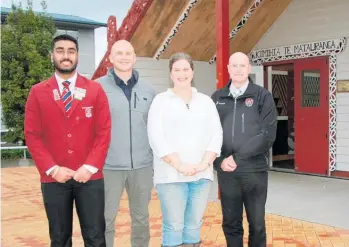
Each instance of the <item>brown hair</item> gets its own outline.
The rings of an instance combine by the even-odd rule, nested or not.
[[[180,60],[186,60],[189,64],[192,70],[194,71],[194,64],[192,59],[190,55],[182,52],[180,52],[172,55],[169,59],[169,69],[171,73],[173,66],[173,64],[176,62]],[[174,86],[172,80],[170,82],[170,86],[172,87]],[[194,86],[194,80],[192,80],[191,83],[192,86]]]

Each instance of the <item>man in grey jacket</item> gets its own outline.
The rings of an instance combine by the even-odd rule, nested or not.
[[[149,228],[149,216],[148,207],[151,197],[151,193],[153,186],[153,158],[147,135],[147,124],[148,111],[152,101],[156,94],[151,85],[139,78],[138,72],[133,69],[136,59],[134,49],[128,41],[120,40],[113,45],[109,59],[113,65],[113,68],[109,69],[107,75],[97,80],[101,84],[107,95],[109,102],[112,120],[111,137],[111,141],[104,168],[105,192],[106,242],[107,247],[113,247],[114,243],[115,227],[115,221],[123,191],[125,188],[128,195],[131,219],[131,243],[132,247],[144,247],[149,246],[150,235]]]

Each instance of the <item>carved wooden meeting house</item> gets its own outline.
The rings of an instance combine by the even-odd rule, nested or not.
[[[270,153],[270,165],[272,169],[286,170],[301,173],[340,177],[349,177],[349,50],[346,45],[349,34],[349,0],[205,0],[135,0],[122,24],[117,28],[115,17],[110,17],[108,21],[108,50],[95,73],[93,78],[98,78],[106,73],[107,68],[111,66],[108,58],[111,46],[117,39],[128,39],[133,45],[138,58],[136,66],[141,76],[149,78],[155,88],[160,92],[165,90],[169,85],[168,68],[168,59],[174,52],[187,52],[195,61],[195,84],[199,91],[211,95],[215,89],[224,86],[228,81],[227,65],[230,54],[240,51],[249,55],[252,65],[251,77],[258,84],[268,89],[274,97],[278,112],[278,127],[276,141]]]

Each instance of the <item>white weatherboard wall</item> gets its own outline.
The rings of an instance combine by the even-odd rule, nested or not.
[[[254,49],[262,49],[318,41],[345,37],[349,40],[349,20],[348,16],[349,8],[349,0],[294,0],[286,10],[268,31],[265,35],[259,42]],[[344,171],[349,171],[349,93],[337,93],[337,170]],[[349,50],[348,45],[343,52],[337,56],[337,80],[349,80]]]
[[[157,92],[161,92],[166,91],[170,84],[169,65],[168,59],[157,60],[150,58],[145,58],[141,57],[136,60],[135,68],[139,73],[141,78],[147,79],[147,81],[153,85]],[[194,61],[194,80],[195,86],[198,90],[198,91],[207,95],[211,96],[215,90],[216,86],[216,67],[211,65],[207,62]]]

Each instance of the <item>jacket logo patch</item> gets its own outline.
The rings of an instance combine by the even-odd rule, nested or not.
[[[85,111],[85,115],[87,118],[91,118],[92,116],[92,110],[93,106],[89,106],[91,107],[82,107]]]
[[[217,105],[225,105],[225,102],[221,102],[217,101],[216,104]]]
[[[251,107],[253,105],[254,101],[252,98],[247,98],[245,101],[245,103],[247,107]]]

